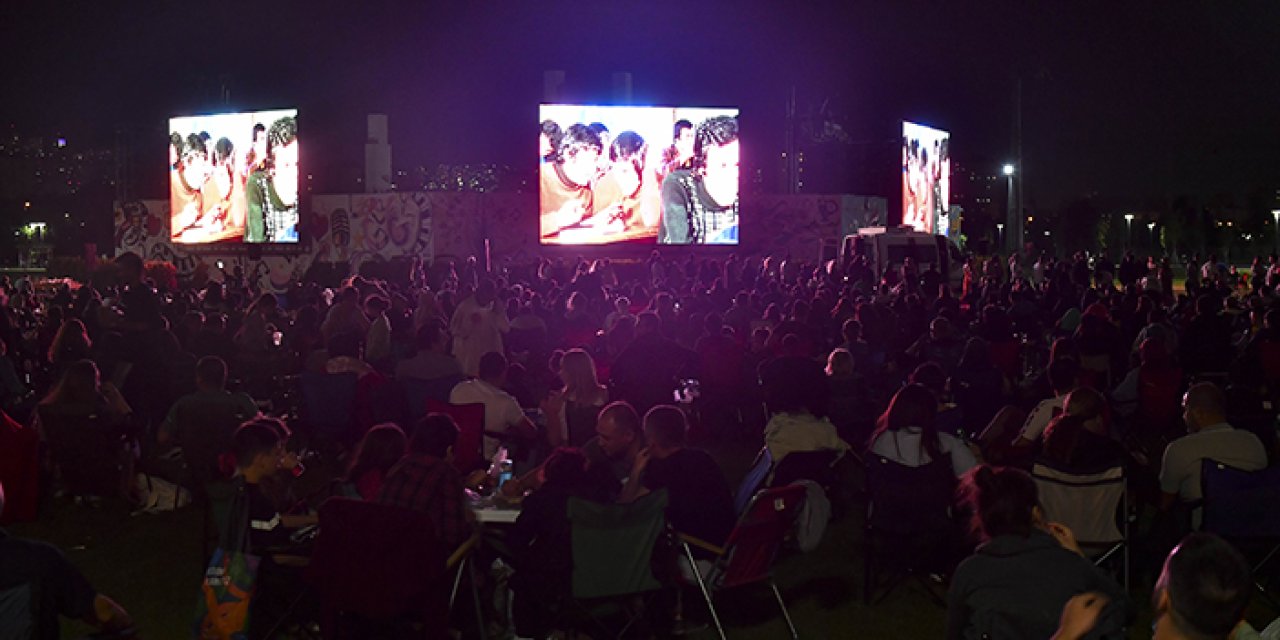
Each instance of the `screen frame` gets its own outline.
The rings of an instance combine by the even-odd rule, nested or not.
[[[532,173],[534,204],[539,214],[533,223],[533,243],[540,251],[556,253],[563,251],[577,253],[588,252],[629,253],[634,250],[647,252],[659,249],[663,251],[681,251],[688,248],[716,251],[726,250],[730,252],[741,250],[749,241],[744,225],[743,196],[747,182],[743,175],[743,163],[740,155],[738,176],[735,201],[738,209],[737,240],[733,243],[679,243],[665,244],[657,242],[657,235],[631,239],[622,239],[609,242],[576,243],[548,242],[544,239],[540,224],[543,204],[540,183],[541,157],[534,153],[528,154],[540,158]],[[702,120],[719,115],[731,115],[738,123],[738,144],[742,147],[742,121],[745,111],[741,106],[701,106],[658,104],[615,104],[595,102],[580,103],[558,101],[537,103],[536,123],[544,122],[545,108],[551,107],[586,110],[605,109],[668,110],[673,112],[673,121],[665,127],[674,126],[676,119],[682,119],[678,111],[712,112],[704,116]],[[668,131],[656,148],[661,149],[670,145],[670,131]],[[651,158],[655,148],[647,138],[646,143],[650,148]],[[615,133],[628,130],[620,128],[611,132]],[[692,120],[695,128],[700,120]],[[533,144],[538,144],[538,138],[534,137]]]
[[[307,173],[309,145],[302,144],[304,120],[303,109],[296,106],[280,107],[246,108],[173,113],[165,121],[166,139],[172,131],[175,120],[224,116],[247,115],[276,112],[291,112],[298,128],[297,138],[299,142],[297,200],[298,218],[297,223],[297,239],[292,242],[274,242],[250,243],[234,239],[189,243],[173,239],[172,232],[173,212],[171,182],[167,180],[169,211],[165,221],[168,232],[167,242],[186,253],[198,255],[218,254],[232,256],[245,254],[256,255],[300,255],[310,251],[312,238],[309,230],[310,184]]]

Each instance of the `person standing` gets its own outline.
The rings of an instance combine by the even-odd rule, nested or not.
[[[462,365],[464,373],[471,376],[479,375],[480,361],[484,354],[492,352],[504,354],[503,334],[509,331],[510,325],[504,308],[496,303],[496,286],[493,281],[486,279],[481,282],[473,295],[462,301],[453,314],[450,325],[450,331],[454,337],[454,354]]]

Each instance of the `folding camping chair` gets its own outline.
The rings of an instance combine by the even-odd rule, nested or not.
[[[1122,585],[1127,589],[1129,585],[1129,517],[1125,475],[1123,465],[1090,474],[1073,474],[1053,467],[1043,462],[1037,462],[1032,469],[1032,476],[1037,486],[1040,501],[1046,519],[1066,525],[1074,534],[1081,549],[1098,566],[1120,553]]]
[[[370,622],[385,625],[422,624],[424,638],[446,638],[450,608],[458,581],[449,579],[450,562],[459,567],[474,544],[474,537],[451,555],[435,538],[431,518],[425,513],[388,505],[341,498],[331,498],[321,506],[319,531],[307,576],[318,592],[322,606],[321,626],[326,638],[341,637],[343,614],[356,615],[363,619],[357,637],[363,637]],[[484,627],[476,595],[477,619],[482,638]]]
[[[601,504],[578,498],[568,500],[567,514],[571,524],[572,555],[573,563],[571,600],[596,630],[620,639],[645,613],[645,605],[633,606],[633,597],[643,598],[663,588],[652,570],[653,553],[660,536],[666,531],[665,510],[668,502],[667,493],[663,490],[645,496],[629,504]],[[618,605],[612,609],[621,612],[627,621],[614,632],[599,616],[607,615],[606,605]],[[565,620],[570,627],[576,627],[582,620]]]
[[[866,469],[868,496],[864,549],[864,600],[866,604],[882,601],[906,578],[914,578],[937,605],[945,606],[942,600],[925,578],[931,562],[943,560],[937,555],[946,548],[946,542],[954,537],[956,528],[951,519],[951,507],[954,501],[955,479],[949,458],[940,458],[920,467],[910,467],[870,453]],[[887,569],[895,570],[897,574],[890,580],[880,573]],[[881,566],[880,558],[898,561],[897,565]],[[878,599],[874,595],[883,586],[884,590]]]
[[[1273,607],[1280,608],[1280,604],[1267,588],[1267,576],[1262,573],[1280,552],[1280,497],[1280,467],[1273,466],[1259,471],[1245,471],[1217,461],[1206,459],[1202,461],[1201,475],[1202,491],[1202,530],[1216,534],[1233,543],[1249,558],[1256,588]]]
[[[443,413],[453,418],[459,428],[459,435],[453,449],[453,464],[460,474],[465,475],[485,465],[484,452],[485,405],[481,403],[458,405],[427,399],[427,413]]]
[[[767,582],[780,608],[792,638],[799,637],[772,574],[772,566],[783,543],[794,527],[805,498],[805,487],[798,485],[788,485],[761,491],[752,499],[722,548],[685,534],[679,536],[683,552],[705,600],[720,638],[725,640],[726,634],[712,599],[713,592],[745,585]],[[694,557],[691,545],[714,554],[715,560],[711,570],[704,577]]]

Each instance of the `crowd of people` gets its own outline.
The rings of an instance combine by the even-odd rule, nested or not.
[[[826,265],[776,257],[668,257],[656,252],[642,263],[549,259],[530,265],[415,260],[393,278],[349,277],[336,287],[298,281],[284,294],[259,293],[235,276],[158,292],[133,253],[117,257],[119,284],[104,288],[3,281],[0,372],[6,414],[40,433],[46,503],[59,491],[136,499],[138,471],[192,487],[233,477],[246,498],[248,549],[264,558],[261,612],[301,590],[293,532],[315,523],[314,509],[292,494],[303,440],[338,466],[338,494],[429,513],[437,540],[453,549],[476,531],[468,493],[493,482],[484,465],[510,450],[516,471],[500,492],[525,497],[519,519],[507,530],[515,631],[522,637],[547,637],[557,626],[556,610],[570,593],[569,499],[625,504],[664,490],[671,527],[716,545],[725,542],[737,519],[732,485],[709,450],[727,442],[760,446],[775,468],[797,453],[830,452],[839,485],[853,483],[871,462],[941,470],[940,554],[931,570],[949,582],[948,638],[1117,637],[1132,621],[1131,597],[1108,570],[1094,565],[1067,525],[1047,519],[1029,471],[1034,463],[1081,475],[1122,466],[1130,500],[1134,575],[1157,581],[1157,637],[1240,638],[1253,581],[1237,550],[1200,532],[1175,544],[1200,526],[1201,461],[1208,458],[1248,472],[1268,468],[1277,456],[1274,403],[1280,399],[1280,267],[1260,260],[1247,280],[1211,259],[1188,269],[1185,288],[1175,288],[1170,263],[1125,256],[1118,266],[1082,253],[1062,259],[972,258],[957,288],[909,261],[878,273],[864,257]],[[391,410],[386,390],[414,388],[442,403],[484,405],[481,466],[458,471],[459,425],[447,414]],[[355,387],[351,417],[336,431],[320,429],[298,399],[316,376],[347,376]],[[76,487],[64,455],[89,417],[114,446],[93,448],[97,466],[118,473],[110,489]],[[116,606],[93,600],[99,622],[128,617]],[[85,618],[87,595],[53,610]],[[827,485],[831,501],[857,501],[854,490]]]

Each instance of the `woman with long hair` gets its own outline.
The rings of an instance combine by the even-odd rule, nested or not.
[[[368,431],[357,447],[352,458],[344,480],[363,500],[374,500],[378,495],[388,471],[404,456],[407,446],[407,440],[404,431],[394,423],[384,423],[375,426]]]
[[[70,318],[62,323],[53,339],[47,354],[48,361],[52,367],[55,375],[61,375],[72,363],[89,358],[92,347],[92,343],[86,327],[82,321],[76,318]]]
[[[921,384],[909,384],[897,392],[880,418],[876,429],[870,439],[868,448],[871,453],[908,467],[923,467],[937,460],[949,458],[954,474],[960,476],[976,464],[975,456],[968,446],[953,435],[939,432],[936,425],[937,409],[936,396]]]
[[[1123,590],[1082,554],[1071,530],[1060,524],[1047,522],[1039,505],[1037,486],[1028,474],[1018,469],[980,465],[963,476],[960,491],[961,501],[973,511],[973,531],[982,541],[972,556],[960,564],[952,578],[948,601],[947,639],[992,638],[1048,638],[1054,635],[1064,603],[1077,594],[1094,591],[1105,593],[1111,601],[1096,628],[1101,632],[1091,637],[1122,638],[1127,601]]]
[[[582,349],[571,349],[562,356],[559,365],[559,373],[564,385],[563,390],[552,393],[544,407],[552,424],[559,426],[559,435],[571,446],[581,446],[595,434],[596,418],[600,410],[609,400],[609,390],[598,382],[596,365],[590,354]]]
[[[85,359],[73,363],[68,367],[58,382],[40,403],[41,409],[69,415],[85,416],[105,411],[114,416],[122,418],[132,413],[120,393],[110,382],[106,383],[101,382],[98,368],[93,361]]]

